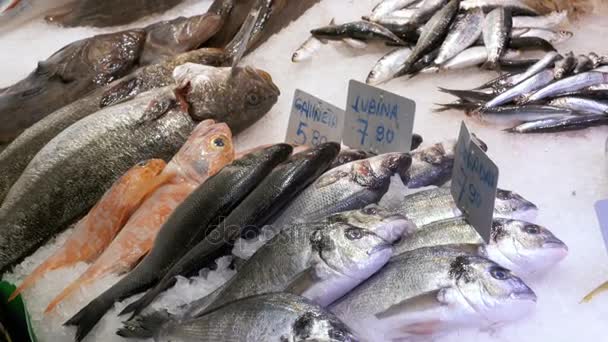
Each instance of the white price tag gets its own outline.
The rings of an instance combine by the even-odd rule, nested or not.
[[[608,199],[604,200],[600,200],[595,203],[595,208],[599,223],[600,227],[604,240],[607,249],[608,251]]]

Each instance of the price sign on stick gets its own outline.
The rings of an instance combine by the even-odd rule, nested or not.
[[[416,103],[409,99],[351,79],[349,85],[346,109],[346,115],[344,129],[344,144],[352,148],[362,149],[377,154],[389,152],[409,152],[411,148]]]
[[[341,109],[301,90],[296,89],[294,95],[285,142],[303,145],[315,146],[330,141],[341,142],[344,122],[344,111]]]
[[[475,141],[467,129],[466,125],[462,122],[458,141],[456,146],[451,188],[451,193],[458,207],[464,214],[470,224],[474,227],[487,244],[490,238],[499,172],[498,168]]]
[[[608,248],[608,199],[604,200],[600,200],[595,203],[595,208],[598,219],[600,225],[600,229],[602,233],[607,250]]]

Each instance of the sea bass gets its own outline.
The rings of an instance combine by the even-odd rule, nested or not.
[[[169,160],[183,144],[198,120],[216,118],[234,126],[245,123],[249,124],[267,112],[277,100],[278,90],[267,73],[247,67],[232,73],[230,68],[222,69],[212,77],[203,71],[208,67],[186,64],[175,69],[175,77],[180,86],[160,88],[140,95],[133,100],[102,110],[75,123],[52,140],[36,155],[8,193],[0,210],[0,269],[6,269],[32,252],[35,248],[60,231],[91,207],[109,187],[115,179],[139,161],[154,158]]]
[[[82,261],[87,262],[94,261],[106,248],[112,241],[129,218],[147,196],[163,184],[165,178],[157,176],[163,171],[166,164],[163,160],[153,159],[134,166],[118,179],[86,216],[78,222],[69,238],[57,251],[34,270],[11,295],[9,300],[13,299],[20,293],[34,284],[37,280],[48,272],[58,268],[70,266]]]
[[[158,232],[169,216],[174,210],[190,193],[234,159],[234,148],[231,131],[225,123],[218,124],[210,120],[205,120],[199,124],[192,133],[188,140],[171,160],[160,176],[162,178],[170,177],[170,181],[164,184],[152,193],[129,219],[121,231],[104,253],[79,277],[54,298],[46,308],[46,312],[50,312],[62,301],[72,295],[74,291],[95,281],[110,273],[119,274],[124,273],[132,269],[150,249]]]

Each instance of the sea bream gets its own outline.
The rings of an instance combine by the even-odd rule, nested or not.
[[[120,232],[100,257],[93,263],[74,281],[63,289],[47,306],[45,312],[50,312],[60,303],[74,294],[78,289],[87,286],[109,274],[122,274],[131,270],[152,247],[156,235],[169,216],[184,199],[201,184],[234,159],[234,148],[231,131],[224,123],[215,123],[211,120],[205,120],[196,127],[189,138],[167,165],[159,177],[163,179],[170,178],[145,199],[124,225]]]
[[[81,341],[113,305],[117,301],[121,300],[148,288],[163,277],[164,273],[190,249],[199,242],[227,215],[271,172],[273,168],[288,158],[292,151],[292,147],[285,144],[278,144],[252,153],[227,165],[192,192],[173,212],[161,228],[150,251],[134,269],[117,283],[93,300],[64,324],[77,327],[76,340]]]
[[[361,285],[327,308],[350,326],[364,341],[392,341],[441,335],[463,328],[487,328],[497,324],[513,321],[531,312],[535,306],[537,298],[534,292],[519,278],[503,267],[487,259],[442,246],[436,246],[407,252],[392,260],[381,270]]]
[[[5,270],[29,254],[38,246],[63,229],[95,204],[116,178],[137,162],[152,158],[170,159],[184,143],[197,121],[211,118],[227,122],[229,126],[247,126],[267,112],[276,102],[279,92],[267,73],[247,67],[238,69],[234,72],[229,68],[220,69],[211,77],[205,70],[212,67],[186,64],[175,69],[175,76],[179,86],[161,88],[144,93],[130,101],[106,108],[75,123],[52,140],[35,156],[8,193],[0,210],[0,269]]]
[[[385,265],[393,254],[392,243],[414,231],[414,226],[401,215],[394,214],[375,206],[360,210],[341,213],[329,217],[323,221],[291,225],[272,238],[241,266],[237,274],[216,291],[188,305],[182,315],[170,316],[163,310],[129,321],[119,333],[122,337],[150,337],[150,333],[158,329],[158,320],[177,320],[197,317],[235,300],[258,294],[277,292],[286,292],[300,295],[324,307],[330,304],[371,276]],[[150,324],[156,321],[156,327]],[[277,255],[284,256],[276,259]]]

